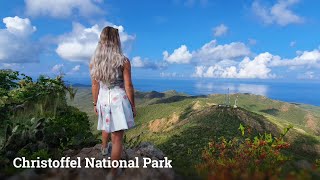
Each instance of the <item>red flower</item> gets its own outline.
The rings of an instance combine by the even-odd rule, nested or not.
[[[109,118],[106,118],[106,123],[109,124],[110,120]]]

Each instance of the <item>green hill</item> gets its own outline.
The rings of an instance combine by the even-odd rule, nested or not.
[[[283,128],[293,125],[293,129],[291,129],[285,139],[290,142],[291,146],[287,153],[291,155],[296,159],[313,160],[320,157],[320,140],[319,136],[320,118],[320,108],[314,106],[294,104],[272,100],[262,96],[247,94],[235,94],[229,95],[232,103],[237,96],[238,102],[238,108],[228,107],[220,107],[217,105],[225,102],[225,95],[194,96],[190,96],[173,91],[163,92],[151,92],[136,92],[136,98],[137,106],[136,127],[126,132],[127,138],[153,142],[173,160],[173,165],[178,172],[187,175],[195,175],[194,166],[200,162],[201,158],[201,152],[211,139],[216,139],[222,136],[228,139],[235,137],[241,137],[238,128],[240,123],[253,129],[253,135],[266,132],[269,132],[275,135],[279,135]],[[91,92],[89,88],[80,88],[73,102],[68,102],[72,105],[76,106],[82,111],[87,112],[93,123],[93,131],[96,127],[96,118],[93,112]]]

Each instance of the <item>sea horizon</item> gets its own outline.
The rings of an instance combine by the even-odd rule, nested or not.
[[[271,99],[288,102],[289,103],[307,104],[309,105],[320,106],[320,93],[314,89],[320,89],[320,82],[314,81],[301,81],[261,80],[249,80],[227,79],[133,79],[133,83],[136,90],[144,92],[148,92],[152,91],[163,92],[173,90],[190,95],[199,95],[222,94],[226,94],[246,93],[264,96]],[[67,79],[67,82],[76,87],[91,87],[91,81],[86,79],[78,80]]]

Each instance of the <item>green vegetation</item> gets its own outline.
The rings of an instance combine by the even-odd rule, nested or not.
[[[308,126],[308,117],[317,125],[320,121],[319,114],[320,108],[312,106],[292,104],[273,100],[260,96],[248,94],[235,94],[231,95],[231,103],[238,96],[238,108],[229,108],[216,106],[225,102],[225,95],[195,96],[190,96],[172,91],[162,93],[156,92],[137,92],[135,94],[137,106],[136,127],[126,132],[126,139],[152,142],[163,151],[169,158],[173,160],[173,166],[177,173],[185,177],[195,178],[200,177],[195,167],[203,162],[202,152],[208,144],[208,142],[219,142],[222,137],[227,140],[231,140],[236,138],[244,142],[245,138],[239,132],[239,123],[243,124],[246,130],[250,129],[251,133],[249,138],[260,137],[259,134],[270,133],[278,138],[284,129],[291,125],[294,127],[284,136],[284,141],[290,143],[289,147],[281,150],[282,155],[290,158],[290,163],[296,166],[294,162],[298,162],[304,160],[311,164],[315,163],[315,159],[320,159],[320,138],[317,136],[318,130],[311,127],[320,127],[320,126]],[[91,88],[80,88],[75,97],[75,101],[69,103],[78,107],[83,111],[88,113],[91,121],[96,122],[96,117],[93,112],[91,92]],[[288,171],[293,169],[290,167],[284,166]],[[97,129],[94,124],[92,130]]]
[[[38,156],[42,158],[58,158],[62,156],[64,150],[71,148],[75,149],[93,145],[97,142],[96,138],[92,133],[90,129],[91,125],[87,115],[76,108],[67,105],[66,98],[67,91],[71,98],[75,95],[76,90],[66,86],[61,76],[52,78],[41,76],[34,82],[31,77],[9,70],[0,70],[0,112],[1,128],[0,135],[1,144],[0,156],[1,154],[0,162],[1,172],[8,175],[18,170],[12,167],[12,160],[18,156],[25,156],[28,158],[33,158]]]
[[[290,144],[284,141],[283,137],[285,136],[292,127],[284,128],[284,132],[278,137],[274,137],[269,133],[253,137],[248,137],[243,140],[236,137],[230,140],[228,140],[223,137],[216,141],[209,142],[203,151],[202,154],[203,161],[197,165],[197,169],[200,175],[209,179],[280,179],[290,179],[294,178],[301,179],[317,179],[317,168],[311,169],[295,169],[289,156],[282,151],[289,148]],[[243,136],[244,136],[246,129],[241,123],[239,128]],[[250,135],[251,130],[247,131]]]
[[[272,100],[264,97],[248,94],[237,94],[231,95],[231,102],[238,96],[238,108],[217,106],[225,101],[225,95],[195,96],[190,96],[172,91],[162,93],[156,92],[141,92],[135,91],[137,107],[136,127],[127,131],[124,139],[126,147],[135,147],[142,141],[150,141],[162,150],[173,162],[173,166],[177,173],[185,177],[194,178],[209,177],[232,167],[252,168],[246,177],[256,177],[265,178],[267,172],[273,172],[273,176],[268,177],[285,177],[289,175],[294,177],[313,178],[320,170],[320,140],[319,136],[320,118],[320,108],[313,106],[293,104]],[[0,77],[0,127],[1,152],[0,163],[1,170],[8,174],[18,171],[9,164],[15,156],[24,156],[31,159],[35,157],[48,158],[59,158],[66,149],[79,149],[86,146],[92,146],[97,143],[98,133],[96,129],[97,118],[93,111],[92,103],[91,88],[80,87],[76,89],[66,86],[61,76],[54,78],[41,76],[35,81],[23,74],[8,70],[0,70]],[[312,170],[300,171],[299,161],[303,161],[314,168]],[[293,126],[285,136],[281,135],[282,130]],[[240,163],[233,163],[241,157],[247,160]],[[261,166],[254,168],[258,160]],[[237,175],[237,171],[228,175],[230,176]],[[254,152],[254,156],[248,152]]]
[[[315,106],[307,105],[301,105],[272,100],[262,96],[249,94],[235,94],[230,96],[233,101],[238,95],[238,105],[244,108],[249,111],[258,113],[270,118],[276,121],[281,124],[292,124],[296,127],[312,135],[319,136],[320,134],[320,108]],[[217,103],[224,103],[224,95],[213,95],[208,98]]]

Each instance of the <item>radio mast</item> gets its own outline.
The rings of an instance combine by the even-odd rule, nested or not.
[[[236,108],[237,108],[238,95],[237,94],[235,101],[235,103],[233,107]]]

